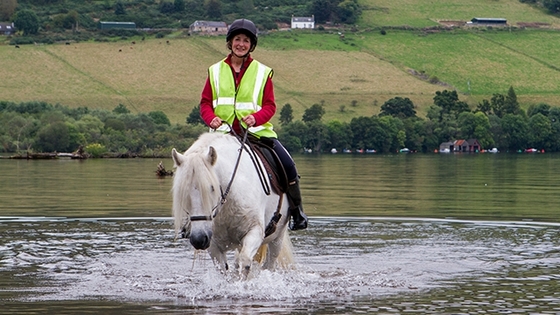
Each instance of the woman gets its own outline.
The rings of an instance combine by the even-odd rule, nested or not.
[[[281,160],[288,177],[289,182],[287,194],[290,207],[289,211],[292,218],[289,229],[296,230],[307,228],[307,217],[303,211],[299,183],[299,177],[293,159],[279,141],[270,121],[276,111],[276,105],[272,80],[273,70],[253,59],[250,55],[257,45],[257,28],[252,21],[245,19],[238,19],[231,24],[226,37],[227,47],[230,52],[227,57],[209,68],[207,80],[201,95],[200,110],[201,117],[210,128],[222,132],[230,132],[230,125],[237,134],[242,134],[242,130],[248,128],[249,133],[258,138],[268,138],[274,143],[273,149]]]

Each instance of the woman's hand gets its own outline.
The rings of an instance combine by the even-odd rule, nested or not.
[[[253,115],[248,115],[242,119],[245,124],[249,127],[253,127],[256,123],[256,120]]]
[[[216,129],[220,127],[222,124],[222,120],[218,117],[214,117],[211,122],[210,125],[210,126],[212,129]]]

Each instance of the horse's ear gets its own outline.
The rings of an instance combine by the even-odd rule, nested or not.
[[[172,156],[174,163],[174,167],[177,167],[181,165],[183,161],[183,155],[177,152],[175,148],[173,148],[172,151]]]
[[[211,165],[214,165],[217,159],[217,153],[214,147],[210,146],[209,149],[208,158]]]

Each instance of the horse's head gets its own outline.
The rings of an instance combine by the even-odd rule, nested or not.
[[[192,148],[182,154],[173,149],[172,156],[176,170],[173,182],[173,211],[175,219],[175,226],[176,232],[180,231],[186,228],[190,225],[190,242],[194,248],[203,250],[209,248],[212,236],[212,222],[213,212],[220,201],[220,185],[213,168],[217,159],[217,151],[211,146],[203,148]]]

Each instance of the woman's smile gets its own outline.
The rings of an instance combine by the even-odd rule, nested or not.
[[[237,34],[233,39],[232,43],[232,47],[233,53],[237,56],[241,57],[245,55],[249,50],[251,46],[251,41],[249,37],[248,37],[244,34]]]

